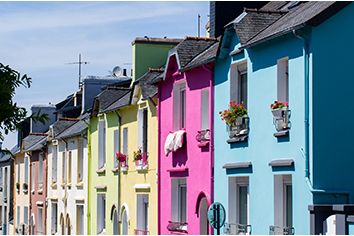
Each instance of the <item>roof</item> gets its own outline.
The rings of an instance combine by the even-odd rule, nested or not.
[[[6,162],[10,160],[11,159],[11,155],[9,154],[3,154],[5,155],[0,154],[0,163]],[[16,144],[10,151],[12,155],[13,155],[17,154],[20,150],[20,149]]]
[[[30,133],[27,137],[23,139],[24,150],[25,152],[29,151],[33,151],[41,149],[43,147],[44,147],[47,137],[47,135],[46,134],[38,133]]]
[[[198,55],[191,61],[186,65],[182,71],[185,71],[211,62],[214,61],[217,55],[219,44],[219,42],[214,42],[211,46]]]
[[[136,43],[153,44],[174,44],[176,45],[182,41],[182,39],[178,38],[166,38],[168,37],[160,38],[151,38],[146,36],[144,37],[137,37],[132,41],[132,45],[134,45]]]
[[[59,134],[57,138],[67,138],[77,136],[83,133],[87,128],[87,126],[85,122],[89,122],[88,119],[89,118],[88,113],[85,113],[80,120],[76,121],[73,125],[64,130],[61,134]]]
[[[262,8],[258,14],[256,10],[250,14],[248,21],[245,25],[240,25],[235,24],[235,28],[238,35],[242,39],[241,42],[242,48],[246,48],[285,34],[297,29],[303,28],[305,25],[316,26],[333,15],[351,2],[336,2],[314,1],[310,1],[308,2],[283,2],[283,6],[280,2],[268,4]],[[245,26],[249,28],[256,28],[258,29],[249,33],[245,30]],[[272,11],[267,13],[267,9]],[[277,9],[271,10],[272,7]],[[276,11],[280,12],[277,15]],[[245,34],[248,37],[244,37]],[[242,30],[246,32],[241,32]]]
[[[120,99],[130,91],[130,89],[124,88],[117,88],[109,87],[103,91],[96,97],[96,101],[99,102],[99,113],[101,113],[113,103]]]
[[[141,89],[143,101],[144,100],[154,97],[157,94],[158,90],[158,88],[156,84],[156,80],[160,78],[164,71],[163,68],[156,69],[150,68],[149,69],[143,76],[142,76],[137,80],[136,81],[139,85]]]
[[[53,127],[53,131],[52,135],[54,139],[55,138],[61,133],[68,128],[74,124],[79,120],[77,119],[71,118],[59,118],[59,120],[55,122],[52,126]]]
[[[171,49],[169,54],[170,56],[175,53],[176,53],[178,58],[177,60],[179,64],[180,70],[183,70],[188,63],[192,61],[195,57],[215,43],[217,40],[213,38],[197,37],[193,37],[187,36],[182,42],[178,44],[175,48]]]
[[[127,90],[127,92],[120,98],[114,102],[109,106],[103,110],[102,109],[102,113],[104,112],[108,112],[119,109],[120,108],[130,104],[132,93],[132,91],[131,90]]]

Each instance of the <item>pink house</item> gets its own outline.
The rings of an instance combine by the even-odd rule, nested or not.
[[[207,220],[207,210],[213,199],[213,144],[212,140],[213,108],[213,87],[212,83],[214,59],[218,48],[218,40],[207,38],[187,37],[169,52],[163,78],[159,83],[158,94],[159,98],[158,109],[159,138],[158,201],[159,211],[158,216],[159,234],[208,234],[212,233]]]

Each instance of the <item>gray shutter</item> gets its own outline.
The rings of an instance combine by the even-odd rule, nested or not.
[[[204,130],[209,129],[209,90],[207,89],[205,89],[201,91],[201,125],[201,129]]]
[[[117,159],[115,155],[116,155],[116,153],[120,151],[120,146],[119,133],[119,129],[115,129],[117,130],[114,130],[114,155],[113,153],[114,157],[114,166],[117,167],[118,163]]]
[[[238,100],[237,86],[238,80],[238,74],[237,65],[232,64],[230,70],[230,101]],[[237,101],[238,103],[240,102],[238,101]]]
[[[283,102],[287,102],[288,100],[288,59],[284,58],[283,59],[279,59],[277,62],[277,91],[278,97],[277,95],[277,100]]]
[[[123,131],[123,153],[127,155],[128,153],[128,128],[124,128]]]
[[[137,116],[138,120],[138,147],[141,148],[143,147],[143,111],[144,111],[143,109],[139,109],[138,112],[138,118]]]
[[[180,129],[180,87],[177,85],[175,85],[173,89],[173,115],[171,116],[173,120],[173,127],[174,131],[176,131]]]
[[[105,122],[104,120],[100,120],[98,124],[98,143],[99,151],[98,149],[99,155],[98,168],[102,168],[104,166],[105,160],[105,126]]]

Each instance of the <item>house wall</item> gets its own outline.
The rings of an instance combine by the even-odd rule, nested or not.
[[[2,170],[2,189],[0,193],[0,204],[2,209],[1,210],[1,228],[0,232],[3,234],[13,234],[13,224],[9,223],[11,217],[13,217],[13,186],[14,188],[13,181],[13,161],[9,160],[0,163],[0,167]],[[6,196],[5,194],[5,168],[7,171],[7,185]],[[6,210],[5,212],[5,208],[6,206]]]
[[[198,196],[204,192],[209,204],[212,200],[212,191],[211,187],[212,171],[211,167],[212,161],[210,150],[210,146],[202,148],[198,147],[199,142],[196,140],[196,136],[201,128],[201,89],[209,89],[209,104],[211,104],[212,98],[211,85],[212,87],[212,72],[205,68],[199,68],[190,70],[177,76],[171,76],[177,69],[176,59],[171,55],[169,68],[166,79],[159,86],[159,149],[159,182],[160,189],[159,196],[159,234],[170,234],[167,228],[169,221],[172,221],[172,205],[171,182],[173,178],[180,177],[186,177],[187,189],[187,212],[188,234],[199,234],[199,220],[196,211]],[[174,131],[173,124],[173,120],[175,116],[173,113],[173,85],[182,81],[186,81],[186,142],[183,147],[175,152],[165,156],[164,151],[164,146],[166,138],[170,131]],[[211,116],[212,106],[210,105],[209,111]],[[209,118],[209,127],[211,127],[211,118]],[[184,168],[189,169],[183,171]]]
[[[47,186],[46,177],[47,171],[47,166],[46,153],[43,153],[43,186],[42,191],[40,191],[38,182],[39,170],[39,159],[40,151],[33,151],[31,154],[31,158],[30,167],[31,165],[30,174],[30,182],[29,187],[31,195],[30,202],[31,206],[30,211],[30,216],[35,218],[35,231],[31,234],[45,234],[46,230],[45,220],[46,218],[46,200]],[[42,216],[43,221],[41,222],[38,221],[38,207],[42,207],[43,211]],[[38,225],[42,223],[42,230],[40,233],[38,230]],[[32,183],[34,181],[34,190],[32,187]],[[34,175],[32,173],[33,167],[34,165]],[[34,179],[32,177],[34,176]]]
[[[312,201],[311,192],[306,184],[304,171],[305,165],[305,159],[301,151],[304,147],[304,67],[302,42],[293,36],[289,35],[252,48],[233,56],[228,56],[223,59],[219,57],[216,62],[214,79],[215,89],[214,112],[215,148],[214,161],[215,191],[215,201],[224,204],[226,211],[226,221],[229,222],[229,197],[228,177],[249,176],[249,223],[252,227],[252,234],[269,234],[269,226],[274,225],[274,176],[280,174],[292,174],[293,196],[293,224],[296,234],[309,234],[308,206]],[[248,86],[248,99],[249,133],[248,142],[227,144],[228,135],[226,125],[221,119],[218,112],[228,109],[230,98],[230,64],[247,60]],[[285,57],[289,57],[289,104],[291,112],[291,128],[288,138],[277,138],[272,135],[276,132],[273,122],[270,104],[277,100],[277,60]],[[294,168],[273,168],[268,164],[273,160],[280,159],[294,159]],[[252,162],[252,167],[247,169],[224,169],[223,167],[226,163],[247,162]],[[226,33],[231,35],[230,51],[239,47],[238,39],[233,30]]]
[[[84,205],[84,234],[87,234],[87,224],[88,202],[87,198],[88,190],[88,158],[87,139],[80,137],[74,137],[65,139],[66,143],[62,141],[58,141],[57,172],[57,184],[52,184],[52,161],[53,155],[52,151],[53,143],[48,143],[48,176],[47,180],[48,188],[48,200],[46,224],[47,234],[51,234],[52,217],[52,203],[57,202],[58,213],[57,218],[58,226],[57,230],[58,234],[63,234],[61,231],[61,224],[60,220],[62,216],[65,221],[68,216],[70,221],[71,234],[78,234],[77,229],[77,205]],[[63,162],[63,152],[72,151],[71,182],[65,184],[62,180]],[[78,143],[80,138],[82,140],[83,148],[83,182],[79,182],[77,172],[78,174]]]
[[[354,201],[354,182],[348,180],[352,178],[352,171],[354,148],[352,144],[352,134],[354,129],[354,125],[350,122],[346,122],[345,119],[352,116],[354,112],[353,106],[349,105],[354,98],[352,90],[354,83],[352,79],[352,72],[353,64],[352,55],[354,51],[352,45],[354,38],[354,33],[350,24],[354,19],[354,4],[351,3],[329,19],[318,26],[313,28],[310,49],[312,54],[313,66],[313,130],[314,134],[313,139],[313,183],[315,188],[336,191],[340,191],[350,193],[350,204]],[[314,203],[320,204],[333,203],[333,202],[346,203],[344,198],[333,197],[333,195],[319,195],[315,196]]]

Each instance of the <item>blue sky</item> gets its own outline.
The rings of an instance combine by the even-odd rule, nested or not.
[[[208,19],[209,9],[209,2],[201,1],[197,2],[0,2],[0,19],[1,23],[0,32],[0,62],[9,65],[13,68],[32,77],[33,81],[30,89],[19,88],[16,92],[15,102],[28,109],[34,104],[40,104],[57,103],[76,90],[78,86],[78,66],[65,64],[77,60],[78,54],[82,54],[84,60],[91,63],[84,66],[82,75],[107,75],[112,68],[117,65],[124,67],[125,63],[131,63],[131,41],[136,37],[183,37],[187,35],[197,35],[197,15],[201,14],[201,36],[205,35],[205,25]],[[4,146],[10,148],[17,142],[13,133],[5,139]]]

